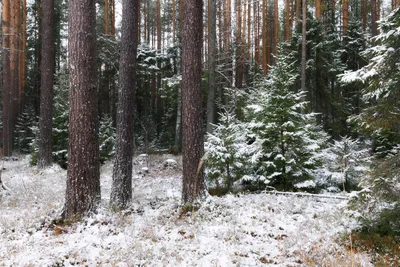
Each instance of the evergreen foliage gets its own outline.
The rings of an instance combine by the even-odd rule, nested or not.
[[[28,154],[31,150],[31,146],[32,142],[35,137],[34,128],[38,126],[38,121],[35,115],[35,113],[32,105],[27,105],[23,113],[18,117],[17,122],[15,129],[14,142],[14,146],[18,149],[20,153]]]
[[[377,45],[366,50],[363,55],[369,59],[369,64],[358,70],[346,73],[341,77],[344,83],[360,82],[364,85],[363,98],[366,108],[358,115],[351,119],[357,123],[364,132],[374,138],[375,143],[373,147],[376,158],[370,174],[360,183],[364,188],[360,193],[354,197],[353,207],[357,212],[358,217],[368,231],[372,230],[382,234],[394,234],[400,236],[400,227],[398,219],[400,215],[400,208],[399,201],[400,197],[399,152],[398,144],[400,143],[399,119],[400,83],[400,8],[397,8],[381,22],[381,33],[376,38]]]
[[[280,50],[278,53],[280,55],[267,78],[261,82],[258,91],[252,92],[250,96],[250,103],[246,108],[247,119],[249,123],[248,127],[254,135],[254,138],[260,142],[262,154],[259,159],[257,169],[264,175],[271,185],[279,189],[290,190],[294,190],[295,188],[314,187],[315,183],[306,181],[312,181],[314,177],[314,170],[320,163],[319,152],[323,144],[327,139],[326,135],[316,124],[315,113],[306,113],[307,103],[305,100],[305,92],[294,92],[290,90],[295,82],[297,77],[293,63],[289,63],[286,57]]]
[[[100,162],[103,163],[113,157],[115,153],[115,149],[116,131],[115,127],[113,127],[113,122],[111,117],[106,115],[100,120],[99,134],[99,138],[100,148],[99,146],[100,154]]]

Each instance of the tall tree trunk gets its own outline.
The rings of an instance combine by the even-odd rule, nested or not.
[[[254,4],[254,11],[253,9],[254,16],[253,14],[254,20],[254,40],[255,44],[254,45],[255,49],[254,53],[255,61],[258,68],[259,66],[261,61],[260,60],[260,44],[259,40],[260,32],[260,18],[259,13],[260,5],[258,1],[255,1]]]
[[[54,0],[42,0],[42,9],[41,28],[42,34],[41,54],[42,58],[41,63],[41,79],[40,102],[40,121],[39,125],[40,131],[40,138],[38,160],[38,166],[41,168],[49,167],[52,163],[52,128],[53,106],[53,87],[55,68],[55,23],[54,18],[55,14],[54,7]]]
[[[237,14],[236,19],[237,17],[236,40],[236,60],[235,81],[235,86],[238,88],[242,88],[243,74],[242,68],[243,70],[242,48],[243,44],[242,43],[242,19],[241,4],[241,0],[236,0],[236,6]]]
[[[108,36],[109,34],[109,0],[105,0],[104,5],[105,6],[104,11],[105,24],[104,25],[105,31],[105,35]]]
[[[301,90],[304,91],[306,90],[306,58],[307,48],[306,43],[307,45],[306,36],[306,32],[307,34],[306,28],[307,16],[306,11],[307,13],[307,0],[302,0],[302,36],[301,63]]]
[[[20,115],[23,111],[24,105],[24,95],[26,80],[26,50],[27,48],[26,43],[27,39],[26,34],[26,26],[27,20],[26,22],[27,17],[26,0],[23,0],[22,5],[22,19],[20,47],[19,69],[19,97],[20,101],[19,110]]]
[[[362,25],[363,31],[366,31],[367,19],[367,0],[361,0],[361,9]]]
[[[371,0],[371,28],[372,36],[376,36],[378,34],[377,21],[377,0]]]
[[[2,57],[3,61],[2,90],[2,99],[3,103],[2,108],[2,113],[3,131],[2,135],[3,139],[3,156],[12,156],[13,127],[10,119],[11,113],[11,103],[12,95],[10,65],[10,4],[10,0],[3,0],[2,21],[2,37],[3,53]]]
[[[321,18],[321,1],[323,0],[316,0],[316,18],[319,19]],[[342,0],[344,2],[349,0]]]
[[[20,0],[13,0],[10,5],[11,9],[10,10],[11,21],[10,30],[10,63],[11,85],[12,94],[11,97],[11,106],[10,110],[11,114],[10,119],[13,130],[15,127],[19,111],[19,105],[20,101],[19,96],[19,54],[20,32]]]
[[[202,158],[204,154],[203,127],[202,102],[201,79],[201,70],[202,66],[201,57],[201,52],[202,32],[202,1],[194,0],[185,0],[183,4],[182,60],[182,102],[183,108],[182,112],[183,122],[183,177],[182,200],[183,204],[195,204],[205,195],[205,185],[203,175],[203,169]]]
[[[277,55],[277,50],[279,39],[278,32],[279,34],[279,17],[278,0],[274,0],[274,41],[273,54],[276,55]]]
[[[175,4],[175,0],[172,0],[172,24],[173,38],[173,42],[175,42],[176,31],[176,27],[175,25],[176,19]]]
[[[300,13],[301,0],[295,0],[296,2],[296,19],[295,24],[297,25],[299,23]]]
[[[215,115],[215,94],[216,90],[215,75],[216,63],[215,65],[216,51],[216,0],[209,0],[209,13],[208,11],[209,29],[208,58],[208,64],[209,73],[207,101],[207,132],[212,134],[213,130],[213,126]]]
[[[290,4],[290,0],[286,0],[285,3],[285,41],[289,41],[289,40],[291,36],[291,23],[290,19],[291,17]]]
[[[138,0],[123,0],[123,11],[120,64],[119,91],[118,99],[117,126],[116,153],[113,171],[113,177],[110,201],[112,206],[116,208],[126,208],[132,198],[132,157],[134,145],[134,134],[133,130],[134,124],[134,99],[136,87],[136,63],[138,32]]]
[[[342,0],[342,17],[343,35],[345,35],[346,34],[348,22],[349,20],[349,15],[348,11],[349,7],[349,4],[348,0]]]
[[[376,20],[379,21],[380,21],[381,17],[381,0],[377,0],[376,15]],[[377,28],[377,34],[380,34],[379,28]]]
[[[95,210],[100,200],[99,148],[98,137],[98,122],[97,101],[96,78],[96,11],[95,0],[68,0],[68,6],[69,22],[68,35],[69,75],[69,102],[70,104],[69,127],[68,169],[67,176],[66,199],[63,214],[63,218],[67,220],[75,220]]]
[[[247,27],[247,54],[246,58],[249,62],[250,58],[251,52],[251,0],[248,0],[248,5],[247,3],[248,9]]]
[[[264,74],[265,76],[268,72],[268,62],[269,56],[268,41],[268,37],[269,33],[267,19],[268,14],[267,13],[267,0],[263,0],[262,15],[262,47],[263,45],[262,52],[262,63]]]

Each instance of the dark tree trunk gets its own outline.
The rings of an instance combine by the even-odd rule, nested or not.
[[[215,85],[216,87],[215,80],[215,70],[216,66],[215,62],[216,52],[216,0],[209,0],[209,46],[208,61],[209,67],[208,65],[209,73],[208,87],[207,104],[207,132],[212,134],[213,128],[212,124],[214,123],[215,113],[215,91],[216,93]]]
[[[117,121],[116,155],[114,163],[112,187],[110,202],[114,208],[126,208],[132,198],[132,155],[134,147],[134,135],[133,131],[134,123],[134,100],[136,85],[136,60],[138,37],[138,0],[123,0],[121,48],[120,62],[119,87]]]
[[[42,33],[41,54],[42,58],[41,63],[41,79],[40,102],[40,140],[38,160],[38,166],[42,168],[52,165],[52,126],[53,104],[53,85],[55,66],[55,43],[54,0],[42,0],[42,8],[41,29]]]
[[[2,115],[3,129],[2,133],[3,141],[3,156],[11,156],[12,152],[12,136],[13,128],[10,119],[11,100],[12,96],[10,69],[10,55],[9,51],[10,45],[10,0],[3,0],[2,21],[2,33],[3,57],[3,68],[2,81],[3,85],[2,92]]]
[[[371,0],[371,30],[372,36],[376,36],[378,34],[377,19],[377,0]]]
[[[202,30],[202,1],[194,0],[185,0],[183,3],[182,61],[182,104],[183,108],[182,112],[183,122],[183,183],[182,198],[183,204],[190,203],[195,203],[205,194],[205,188],[203,174],[202,158],[204,153],[203,128],[202,102],[201,81],[201,69],[202,65],[201,58]]]
[[[307,19],[306,15],[307,7],[307,2],[306,0],[302,0],[302,43],[301,70],[301,90],[304,91],[306,90],[306,57],[307,49],[306,42],[307,44],[306,37],[306,25]]]
[[[75,220],[95,210],[100,200],[98,125],[97,92],[96,87],[96,32],[95,28],[96,24],[96,17],[95,0],[69,0],[68,4],[69,24],[68,34],[69,52],[69,82],[70,86],[69,99],[70,106],[69,123],[69,139],[67,180],[66,197],[63,216],[65,220]]]

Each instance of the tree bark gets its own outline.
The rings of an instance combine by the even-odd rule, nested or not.
[[[348,7],[349,9],[349,4],[348,0],[342,0],[342,17],[343,35],[345,35],[347,30],[347,27],[349,18]]]
[[[368,0],[361,0],[361,9],[362,25],[363,31],[366,31],[367,19],[367,3],[366,1]]]
[[[40,121],[39,125],[40,133],[40,138],[38,160],[38,166],[41,168],[49,167],[52,163],[52,128],[53,106],[53,86],[55,67],[55,24],[54,17],[55,13],[54,8],[54,0],[42,0],[42,8],[41,29],[42,33],[41,54],[41,79],[40,102]]]
[[[291,34],[291,26],[290,19],[291,15],[290,8],[290,0],[286,0],[285,3],[285,41],[289,41]]]
[[[321,18],[321,1],[323,0],[316,0],[316,18],[319,19]],[[347,1],[349,0],[343,0],[343,2]]]
[[[262,49],[262,63],[264,75],[268,74],[268,61],[269,57],[268,40],[269,30],[268,32],[267,13],[267,0],[263,0],[262,15],[262,44],[263,48]]]
[[[301,67],[301,90],[304,91],[306,90],[306,56],[307,48],[306,43],[307,45],[306,37],[306,33],[307,33],[306,29],[307,19],[306,15],[307,7],[307,0],[302,0],[302,38]]]
[[[3,70],[2,81],[3,85],[2,92],[2,99],[3,103],[2,108],[2,114],[3,130],[2,134],[3,142],[3,156],[11,156],[12,152],[12,139],[13,127],[10,118],[11,114],[10,110],[11,108],[12,90],[11,86],[10,63],[10,0],[3,0],[2,21],[2,28],[3,62]]]
[[[277,55],[277,51],[279,39],[279,34],[278,36],[279,30],[279,17],[278,0],[274,0],[274,41],[273,54],[276,55]]]
[[[216,51],[216,0],[209,0],[209,32],[208,65],[209,73],[207,101],[207,132],[212,134],[213,130],[213,126],[215,115],[215,91],[216,93],[215,75],[216,63],[215,65]]]
[[[255,44],[254,45],[255,49],[254,53],[255,61],[258,68],[259,66],[261,61],[260,58],[260,44],[259,40],[260,32],[259,34],[260,28],[259,6],[260,6],[258,1],[255,1],[254,4],[254,8],[253,12],[254,14],[253,16],[255,21],[254,24],[254,40]]]
[[[123,4],[121,46],[119,87],[117,121],[116,153],[113,171],[113,178],[111,196],[110,200],[111,204],[114,208],[126,208],[132,199],[132,157],[134,146],[134,134],[133,130],[134,124],[134,101],[136,86],[136,63],[138,26],[137,22],[138,18],[138,0],[123,0]]]
[[[67,180],[66,197],[63,215],[64,220],[75,220],[80,218],[95,210],[100,200],[99,154],[98,133],[98,118],[97,101],[96,78],[96,15],[95,0],[88,0],[84,1],[76,0],[69,0],[68,4],[69,24],[68,34],[69,74],[69,82],[70,86],[69,99],[70,106],[69,123],[69,139]]]
[[[203,127],[202,102],[201,79],[201,69],[202,65],[201,58],[201,52],[202,32],[202,1],[194,0],[185,0],[183,4],[182,60],[182,102],[183,108],[182,112],[183,122],[183,177],[182,200],[183,204],[195,204],[205,195],[205,187],[203,175],[203,169],[202,158],[204,154]]]
[[[378,34],[377,19],[377,0],[371,0],[371,28],[372,36],[376,36]]]

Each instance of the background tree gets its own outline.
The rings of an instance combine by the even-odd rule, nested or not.
[[[123,15],[122,28],[121,45],[119,87],[117,121],[116,154],[113,171],[113,180],[110,201],[112,206],[119,208],[125,208],[131,200],[132,196],[132,157],[134,145],[134,137],[133,133],[134,121],[134,99],[136,84],[136,63],[138,26],[137,22],[138,18],[138,0],[123,0]]]
[[[55,37],[54,4],[54,0],[42,0],[42,8],[41,29],[42,33],[41,56],[41,75],[40,118],[39,129],[40,127],[40,139],[38,161],[38,166],[43,168],[51,165],[53,160],[52,151],[52,129],[53,107],[53,86],[55,67]]]
[[[100,200],[99,146],[98,141],[98,120],[97,99],[96,76],[96,12],[94,0],[81,1],[77,0],[70,0],[68,3],[69,25],[68,32],[69,54],[69,82],[70,86],[69,101],[70,105],[69,122],[69,136],[68,159],[66,198],[63,213],[63,218],[67,220],[74,220],[86,215],[90,212],[95,210]]]
[[[199,45],[202,41],[202,10],[203,6],[202,1],[192,0],[186,0],[183,4],[183,20],[182,43],[182,101],[183,105],[182,109],[183,125],[183,178],[182,201],[184,204],[188,203],[195,204],[204,194],[205,187],[204,183],[202,158],[204,154],[203,133],[201,78],[201,48]]]
[[[207,132],[212,133],[213,128],[212,124],[214,123],[215,119],[215,99],[216,83],[215,79],[216,71],[215,59],[216,55],[216,30],[217,32],[216,25],[216,0],[209,0],[209,10],[208,14],[209,14],[208,20],[209,30],[209,42],[208,61],[209,67],[208,65],[209,78],[208,85],[209,87],[207,97]]]

